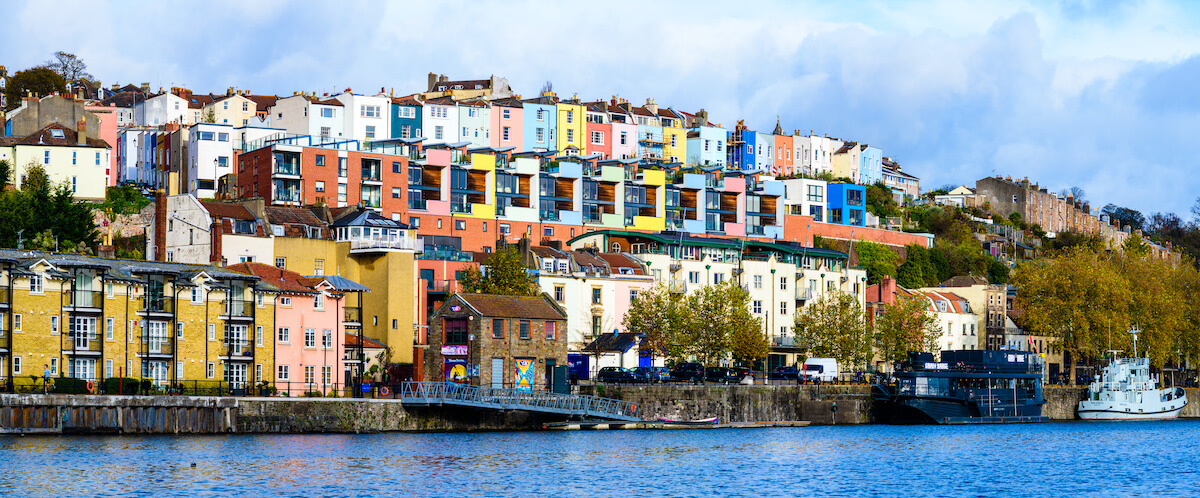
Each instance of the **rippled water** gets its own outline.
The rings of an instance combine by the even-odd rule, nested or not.
[[[693,496],[768,495],[1052,496],[1074,495],[1195,496],[1200,494],[1200,421],[1113,423],[1060,423],[996,426],[848,426],[768,429],[337,435],[94,436],[0,436],[0,493],[28,495],[166,494],[323,495],[484,495]]]

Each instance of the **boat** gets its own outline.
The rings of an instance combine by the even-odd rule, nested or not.
[[[1137,335],[1140,331],[1135,328],[1129,331],[1134,339],[1134,358],[1119,358],[1120,351],[1111,351],[1114,360],[1102,370],[1100,377],[1089,385],[1086,399],[1078,403],[1077,412],[1082,420],[1153,420],[1178,418],[1179,412],[1189,403],[1183,388],[1159,388],[1157,380],[1150,375],[1149,357],[1137,357],[1136,350]]]
[[[658,418],[657,421],[665,424],[678,425],[717,425],[720,417],[712,417],[710,418],[691,420],[675,420],[663,418]]]
[[[906,361],[896,363],[893,375],[873,385],[873,414],[877,422],[895,424],[923,424],[1024,423],[1048,421],[1048,417],[1042,416],[1043,396],[1043,359],[1036,353],[1004,350],[941,350],[939,358],[928,352],[909,352]]]

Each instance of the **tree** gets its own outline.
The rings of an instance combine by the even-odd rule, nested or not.
[[[838,291],[826,294],[820,299],[804,308],[795,318],[794,333],[798,342],[813,357],[835,357],[841,365],[863,365],[870,360],[872,339],[866,324],[864,312],[855,296]]]
[[[67,82],[74,82],[80,80],[94,80],[94,77],[86,71],[87,65],[80,59],[76,55],[62,51],[58,51],[54,53],[54,59],[45,62],[44,66],[58,74]]]
[[[895,217],[901,215],[900,208],[894,196],[893,191],[881,182],[866,187],[866,206],[868,211],[880,217]]]
[[[626,331],[642,336],[641,349],[650,351],[653,356],[667,358],[681,362],[686,356],[686,345],[685,328],[687,324],[687,311],[683,304],[683,298],[670,293],[667,287],[657,283],[652,289],[639,292],[622,319],[622,326]]]
[[[522,255],[514,248],[506,248],[493,253],[483,264],[481,268],[468,268],[461,279],[464,291],[470,293],[535,296],[539,293],[536,285],[536,281],[532,274],[528,272],[522,260]]]
[[[11,183],[12,177],[12,164],[6,160],[0,160],[0,191],[6,190]]]
[[[214,108],[210,107],[205,113],[202,118],[202,122],[207,123],[215,123],[216,118]]]
[[[1195,218],[1200,219],[1200,197],[1197,197],[1196,201],[1191,208],[1191,212]]]
[[[20,106],[23,98],[28,92],[37,97],[66,92],[66,81],[57,73],[47,67],[36,67],[16,72],[9,80],[4,90],[6,99],[6,110],[14,109]]]
[[[895,302],[886,308],[883,314],[876,320],[875,335],[881,358],[886,362],[903,361],[906,357],[906,353],[912,351],[935,352],[937,343],[943,332],[938,324],[936,316],[929,308],[929,300],[923,295],[917,294],[910,296],[898,296]]]
[[[1071,197],[1074,202],[1086,202],[1086,194],[1084,190],[1076,185],[1069,188],[1064,188],[1059,192],[1062,197]]]
[[[741,287],[731,283],[728,288],[724,290],[725,296],[724,300],[730,309],[728,317],[729,335],[729,351],[734,359],[752,364],[757,361],[766,358],[769,354],[771,343],[764,332],[762,318],[754,315],[749,310],[749,293]]]
[[[1149,251],[1149,246],[1142,238],[1135,233],[1128,235],[1122,245],[1122,250],[1127,254],[1131,256],[1140,257],[1146,256]]]
[[[106,192],[106,199],[101,208],[112,213],[129,215],[136,214],[151,203],[150,199],[145,196],[137,188],[126,185],[124,186],[107,187]]]
[[[701,287],[698,291],[688,295],[684,304],[687,310],[687,319],[684,331],[685,342],[688,353],[698,361],[707,365],[715,364],[728,355],[731,336],[735,327],[745,326],[745,320],[738,315],[742,313],[748,314],[748,293],[731,280],[715,285]]]
[[[988,271],[988,282],[994,284],[1006,284],[1009,278],[1010,270],[1005,264],[998,260],[992,259],[989,264]]]
[[[48,192],[51,186],[49,177],[43,166],[36,161],[32,160],[26,165],[25,174],[22,180],[21,189],[30,192]]]
[[[1119,220],[1123,226],[1128,226],[1135,230],[1142,230],[1145,223],[1145,218],[1139,211],[1129,208],[1119,206],[1109,203],[1101,209],[1101,213],[1107,215],[1113,219]]]
[[[858,264],[866,269],[868,285],[877,283],[885,276],[895,276],[898,257],[895,253],[882,244],[864,240],[854,243],[858,258]]]

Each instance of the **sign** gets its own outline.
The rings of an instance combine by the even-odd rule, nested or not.
[[[515,372],[516,384],[516,391],[531,392],[533,387],[535,368],[533,359],[517,359]]]
[[[361,384],[361,392],[365,394],[369,394],[371,391],[371,385],[365,382]]]
[[[445,379],[447,382],[466,383],[468,379],[467,372],[467,360],[464,356],[457,358],[445,358],[444,363]]]
[[[458,305],[451,305],[450,307],[450,311],[453,312],[460,312],[462,308]]]
[[[469,345],[450,345],[448,346],[442,346],[441,351],[442,356],[467,356]]]

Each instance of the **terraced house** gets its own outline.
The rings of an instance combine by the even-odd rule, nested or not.
[[[17,389],[41,387],[31,376],[41,376],[44,367],[50,370],[51,377],[67,377],[95,381],[118,376],[147,377],[157,386],[182,385],[187,388],[244,389],[269,378],[264,375],[274,369],[274,344],[263,335],[275,321],[275,304],[268,296],[279,291],[257,277],[217,267],[146,261],[135,261],[13,250],[0,250],[0,282],[3,286],[3,325],[0,373],[4,386]]]

